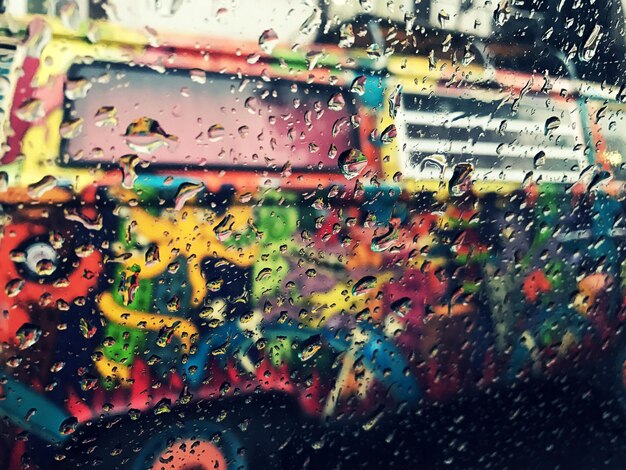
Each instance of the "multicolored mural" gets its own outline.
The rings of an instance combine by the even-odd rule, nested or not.
[[[372,426],[382,404],[411,406],[533,376],[583,370],[618,345],[624,310],[623,191],[607,184],[611,170],[591,166],[575,184],[526,180],[496,191],[476,175],[472,161],[445,168],[436,182],[405,179],[398,168],[403,145],[392,127],[397,83],[364,62],[342,69],[343,55],[332,66],[310,52],[299,62],[287,52],[251,59],[221,51],[204,54],[111,43],[88,45],[77,39],[58,38],[41,48],[41,60],[28,59],[16,90],[14,137],[3,170],[0,303],[3,313],[0,329],[5,364],[0,408],[16,427],[49,441],[72,445],[77,432],[103,417],[164,415],[188,404],[263,394],[280,394],[292,398],[304,415],[322,420],[353,414]],[[243,464],[232,431],[224,431],[221,446],[202,441],[218,467]],[[169,451],[147,443],[154,454]]]

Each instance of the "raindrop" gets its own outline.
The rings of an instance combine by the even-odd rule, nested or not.
[[[28,186],[27,191],[28,195],[32,198],[39,198],[49,191],[55,188],[58,183],[56,178],[51,175],[47,175],[49,176],[44,176],[41,180],[36,183],[32,184]]]
[[[75,416],[71,416],[62,422],[59,427],[59,431],[61,435],[69,435],[75,432],[78,426],[78,420]]]
[[[328,101],[328,108],[331,110],[335,111],[339,111],[343,109],[345,105],[345,99],[342,93],[339,92],[330,97]]]
[[[16,368],[20,366],[23,360],[21,357],[17,356],[12,356],[7,359],[6,364],[8,366],[14,368]]]
[[[371,250],[375,252],[381,252],[389,250],[395,243],[398,239],[399,235],[396,225],[389,223],[387,230],[383,235],[373,237],[371,244]]]
[[[465,47],[464,54],[463,54],[461,62],[463,66],[468,66],[475,59],[475,55],[471,50],[471,46],[469,45]]]
[[[63,122],[60,127],[59,132],[62,138],[67,139],[71,139],[79,135],[82,131],[84,122],[83,118],[78,118],[69,121]]]
[[[561,120],[558,117],[554,116],[547,118],[545,125],[544,132],[546,136],[550,131],[557,129],[561,124]]]
[[[506,21],[510,18],[511,12],[511,8],[509,0],[501,0],[494,12],[494,20],[498,26],[503,26]]]
[[[419,166],[420,172],[424,172],[430,167],[434,167],[438,172],[440,177],[443,175],[447,167],[447,160],[445,155],[439,154],[432,154],[420,160]]]
[[[43,101],[39,99],[29,99],[24,102],[16,111],[15,113],[18,118],[26,122],[34,122],[42,118],[45,114],[45,110]]]
[[[447,52],[450,48],[452,43],[452,35],[450,34],[448,34],[444,40],[442,44],[442,50],[443,52]]]
[[[178,141],[178,137],[165,132],[157,121],[144,116],[133,121],[127,128],[124,134],[126,144],[132,149],[137,152],[151,154],[160,148],[165,146],[173,150],[173,148]]]
[[[159,331],[158,336],[156,342],[157,346],[161,347],[165,347],[170,344],[173,338],[176,329],[181,323],[178,319],[170,326],[164,325]]]
[[[443,9],[441,9],[438,14],[438,20],[441,28],[446,28],[447,23],[450,19],[450,15]]]
[[[185,182],[180,184],[175,197],[175,201],[174,210],[178,211],[181,210],[185,203],[191,199],[203,190],[204,186],[202,182],[196,183],[189,182]]]
[[[393,141],[397,136],[397,130],[395,125],[391,124],[385,128],[381,134],[380,139],[382,143],[389,144],[393,142]]]
[[[74,100],[86,97],[87,93],[92,87],[92,83],[88,80],[84,78],[80,78],[75,80],[67,80],[65,87],[65,95],[67,99]]]
[[[448,185],[450,194],[454,196],[460,196],[468,192],[471,188],[471,177],[473,170],[473,166],[468,163],[460,163],[454,166],[453,173]]]
[[[5,292],[8,297],[14,297],[18,295],[22,290],[25,284],[24,280],[20,279],[13,279],[8,282],[5,287]]]
[[[608,181],[612,177],[611,173],[605,170],[601,170],[595,172],[588,186],[587,187],[587,191],[591,192],[604,182]]]
[[[602,35],[600,25],[595,25],[593,29],[581,48],[579,52],[579,56],[581,60],[585,61],[589,61],[595,56],[600,39]]]
[[[41,338],[42,332],[41,328],[34,324],[29,323],[25,323],[16,331],[16,336],[18,340],[18,346],[20,350],[24,350],[29,348],[35,344]]]
[[[431,50],[428,56],[429,70],[431,71],[435,70],[437,62],[437,58],[435,56],[434,50]]]
[[[355,41],[355,37],[352,24],[349,23],[341,25],[340,30],[340,34],[339,47],[344,48],[348,48],[352,46]]]
[[[271,54],[274,49],[278,43],[278,37],[276,33],[273,29],[268,29],[263,32],[259,38],[258,43],[262,50],[263,51],[268,54]]]
[[[153,244],[146,250],[145,257],[145,263],[146,267],[148,267],[154,264],[157,264],[160,260],[159,248],[157,244]]]
[[[314,357],[317,353],[322,348],[321,335],[314,335],[303,343],[302,349],[299,351],[298,356],[303,362],[309,360]]]
[[[390,95],[388,99],[389,109],[389,115],[392,119],[396,119],[397,112],[400,106],[402,94],[402,85],[397,84],[394,89]]]
[[[336,146],[333,144],[331,144],[328,151],[328,156],[330,159],[334,159],[337,155],[338,151]]]
[[[245,101],[244,107],[252,114],[256,114],[258,111],[259,107],[259,103],[257,98],[255,97],[248,97]]]
[[[544,151],[539,151],[534,157],[533,161],[533,165],[535,169],[537,169],[544,165],[546,160],[546,155]]]
[[[214,124],[209,128],[207,132],[209,140],[213,142],[215,142],[221,140],[225,134],[225,130],[223,126],[220,124]]]
[[[194,69],[190,70],[190,78],[193,82],[201,84],[205,84],[206,82],[206,74],[204,70],[198,69]]]
[[[299,29],[300,34],[307,36],[311,34],[317,30],[321,25],[322,20],[321,13],[321,9],[315,8],[311,14],[302,24]]]
[[[232,228],[234,224],[234,218],[231,214],[227,214],[214,229],[215,234],[217,239],[222,242],[226,240],[231,236],[233,232]]]
[[[86,339],[90,339],[91,338],[96,334],[97,330],[96,326],[91,325],[83,318],[81,318],[79,322],[79,329],[81,333]]]
[[[94,125],[98,127],[113,126],[111,127],[117,126],[118,122],[117,114],[117,110],[112,106],[101,106],[97,111],[94,118]]]
[[[412,300],[408,297],[403,297],[393,302],[390,306],[392,311],[397,315],[401,317],[405,317],[408,312],[409,314],[412,304]]]
[[[270,277],[273,271],[271,268],[267,267],[260,270],[255,279],[257,282],[261,281]]]
[[[94,377],[88,376],[83,376],[79,381],[79,385],[82,391],[87,391],[95,389],[97,385],[98,381],[98,379]]]
[[[352,289],[352,295],[362,295],[367,293],[376,287],[377,279],[375,276],[365,276],[359,280],[355,283]]]
[[[119,162],[122,172],[122,185],[124,188],[131,189],[136,181],[137,175],[135,171],[135,168],[141,161],[136,154],[128,154],[120,157]]]
[[[43,50],[52,38],[52,29],[46,21],[41,17],[37,17],[28,24],[28,38],[26,41],[26,45],[28,56],[40,59]]]
[[[365,87],[367,79],[367,77],[363,75],[361,75],[354,79],[351,85],[350,90],[351,92],[356,94],[360,96],[364,95],[365,91]]]
[[[350,149],[341,153],[338,159],[338,164],[341,171],[347,179],[352,179],[356,177],[364,170],[367,165],[367,158],[359,149]]]

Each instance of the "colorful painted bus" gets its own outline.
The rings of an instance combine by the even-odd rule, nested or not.
[[[2,211],[0,322],[3,362],[1,411],[18,443],[10,457],[16,466],[24,452],[44,468],[105,462],[108,467],[147,468],[278,466],[292,440],[311,439],[318,424],[375,428],[379,421],[423,404],[536,377],[609,373],[603,380],[623,399],[626,387],[622,367],[624,191],[612,152],[621,152],[623,141],[611,140],[613,151],[591,143],[594,135],[612,136],[594,125],[611,106],[590,104],[580,84],[484,67],[465,53],[458,61],[342,49],[319,43],[292,50],[266,35],[252,45],[159,35],[158,41],[102,22],[72,30],[51,19],[35,18],[26,25],[6,24],[1,46],[3,137],[0,200]]]

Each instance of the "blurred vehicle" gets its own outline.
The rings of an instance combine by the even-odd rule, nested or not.
[[[607,370],[618,397],[624,397],[624,379],[612,364],[623,365],[621,330],[623,311],[623,187],[609,151],[599,160],[591,150],[583,95],[572,80],[541,79],[484,65],[469,48],[462,48],[456,62],[435,55],[382,57],[377,51],[312,44],[294,51],[264,33],[256,43],[202,42],[165,34],[143,34],[96,21],[83,28],[69,28],[60,21],[37,18],[28,23],[28,36],[18,24],[6,25],[2,56],[5,149],[1,176],[3,288],[0,330],[5,363],[0,410],[14,426],[57,446],[36,456],[61,466],[103,460],[110,466],[194,465],[209,462],[213,468],[277,465],[292,435],[305,437],[310,422],[358,423],[368,430],[384,417],[427,402],[534,377]],[[108,437],[95,437],[104,426]]]

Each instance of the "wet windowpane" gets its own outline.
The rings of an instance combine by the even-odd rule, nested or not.
[[[0,298],[0,468],[239,469],[293,468],[554,469],[626,469],[624,418],[626,411],[626,163],[625,2],[621,0],[245,0],[208,2],[204,0],[0,0]]]

